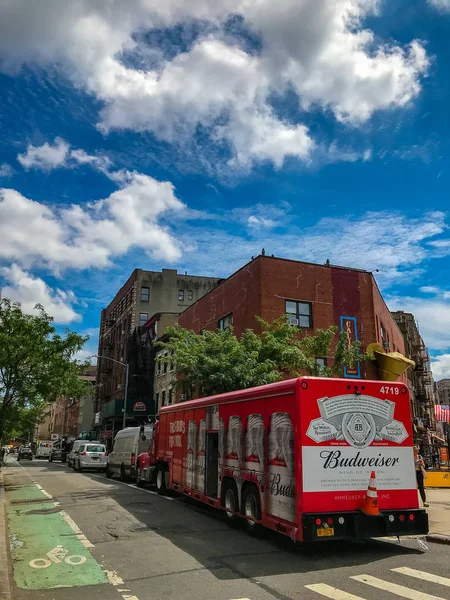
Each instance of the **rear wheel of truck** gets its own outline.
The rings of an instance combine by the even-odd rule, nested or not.
[[[112,471],[109,468],[109,466],[107,466],[105,472],[106,477],[109,479],[111,479],[113,475]]]
[[[225,508],[225,514],[228,520],[233,523],[237,521],[237,517],[235,513],[239,512],[239,507],[237,489],[235,482],[229,482],[225,484],[225,489],[223,495],[223,503],[222,503]]]
[[[166,480],[166,469],[163,465],[159,465],[157,468],[156,481],[156,486],[158,494],[163,495],[167,493]]]
[[[245,516],[245,528],[250,535],[257,536],[260,532],[262,526],[257,523],[261,518],[261,509],[259,492],[256,486],[250,485],[245,488],[242,505],[242,512]]]
[[[120,470],[120,481],[125,482],[126,480],[126,474],[124,464],[122,464]]]

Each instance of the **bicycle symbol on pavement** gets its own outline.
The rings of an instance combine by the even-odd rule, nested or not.
[[[68,555],[68,550],[64,549],[62,545],[58,545],[45,555],[49,558],[37,558],[30,561],[29,564],[32,568],[39,569],[47,568],[54,564],[62,563],[63,561],[67,564],[74,566],[78,566],[84,564],[88,557],[81,555]]]

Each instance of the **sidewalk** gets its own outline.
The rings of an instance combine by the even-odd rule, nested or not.
[[[2,470],[0,468],[0,600],[11,600],[11,579],[9,553],[9,540],[7,526],[5,498],[4,483]]]
[[[429,527],[432,540],[450,543],[450,489],[426,488],[427,501],[431,504],[427,510],[429,517]],[[435,535],[440,537],[434,537]]]

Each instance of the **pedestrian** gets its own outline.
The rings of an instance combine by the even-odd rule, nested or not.
[[[417,485],[424,507],[428,507],[429,505],[426,500],[426,495],[424,485],[424,480],[426,477],[425,464],[423,458],[419,453],[419,446],[415,445],[414,448],[414,457],[416,476]]]

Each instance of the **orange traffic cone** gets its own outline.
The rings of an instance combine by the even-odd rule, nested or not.
[[[375,471],[372,471],[367,492],[362,510],[365,514],[373,516],[377,516],[380,514],[378,502],[378,497],[376,485],[376,480]]]

